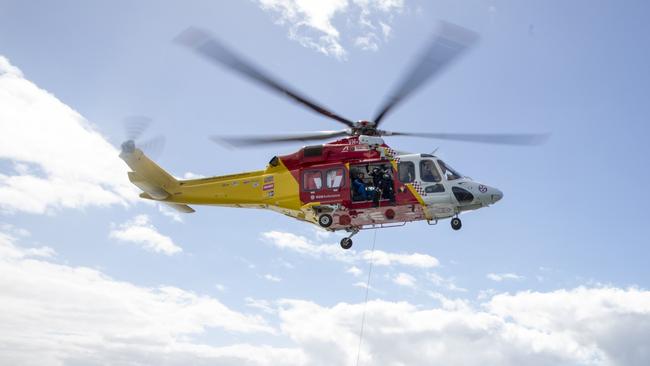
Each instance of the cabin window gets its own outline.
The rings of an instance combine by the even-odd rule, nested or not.
[[[441,177],[433,161],[433,160],[426,159],[420,161],[420,177],[423,182],[441,182]]]
[[[405,183],[410,183],[414,181],[415,173],[415,166],[413,162],[400,162],[398,165],[398,174],[400,182]]]
[[[316,170],[312,170],[303,172],[303,189],[306,191],[316,191],[322,189],[322,175],[320,171]]]
[[[340,188],[343,184],[344,180],[344,168],[337,168],[333,169],[327,171],[325,178],[326,182],[326,187],[329,189],[336,189]]]

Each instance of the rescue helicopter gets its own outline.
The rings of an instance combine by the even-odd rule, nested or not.
[[[501,134],[393,132],[379,128],[387,115],[426,81],[439,74],[477,42],[479,36],[474,32],[448,22],[441,22],[431,41],[382,105],[373,119],[353,121],[333,112],[284,84],[226,47],[207,31],[191,27],[180,34],[175,41],[210,61],[230,69],[346,127],[339,130],[277,136],[212,136],[215,142],[237,147],[301,141],[331,141],[302,147],[297,152],[272,157],[264,169],[234,174],[187,180],[177,179],[156,164],[130,139],[122,144],[120,156],[130,168],[128,179],[143,191],[139,197],[165,203],[181,212],[190,213],[195,211],[188,205],[208,205],[247,208],[268,209],[331,231],[345,230],[349,235],[340,240],[342,249],[349,249],[353,243],[351,238],[361,230],[400,226],[412,221],[425,220],[432,225],[443,219],[450,219],[453,230],[461,229],[460,213],[490,206],[503,198],[503,193],[497,188],[468,178],[431,153],[409,153],[393,149],[383,140],[384,136],[408,136],[461,141],[518,145],[538,144],[547,138],[545,134]]]

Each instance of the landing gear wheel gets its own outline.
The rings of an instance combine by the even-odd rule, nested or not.
[[[453,230],[460,230],[462,226],[462,223],[460,219],[456,217],[453,217],[451,221],[451,226]]]
[[[324,228],[327,228],[331,226],[333,222],[333,219],[331,215],[327,214],[321,214],[323,215],[319,216],[318,221],[319,225]]]
[[[346,250],[351,248],[353,243],[352,239],[348,237],[346,237],[341,239],[340,244],[343,249],[347,249]]]

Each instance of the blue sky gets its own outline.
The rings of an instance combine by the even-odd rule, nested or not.
[[[432,227],[420,222],[378,232],[361,364],[489,364],[646,365],[650,360],[648,346],[641,341],[650,335],[649,250],[645,234],[648,172],[648,44],[647,4],[641,1],[614,2],[345,0],[322,2],[275,0],[228,2],[195,1],[185,4],[166,2],[0,1],[0,233],[0,344],[0,360],[28,364],[45,360],[47,364],[149,362],[232,364],[353,364],[356,353],[373,233],[356,235],[352,252],[341,252],[338,237],[272,212],[205,207],[180,218],[140,200],[126,179],[127,166],[117,158],[117,146],[124,139],[123,118],[143,114],[155,120],[147,136],[165,135],[168,143],[157,161],[175,175],[217,175],[262,168],[273,155],[294,152],[300,144],[234,151],[212,144],[206,136],[220,134],[296,132],[338,128],[335,124],[203,60],[171,41],[189,25],[206,28],[242,54],[343,116],[353,119],[369,119],[440,18],[479,32],[482,41],[459,61],[386,118],[386,129],[431,132],[551,132],[546,145],[524,148],[399,138],[387,140],[396,149],[437,153],[463,173],[502,190],[506,197],[491,208],[463,215],[463,230],[454,232],[446,221]],[[469,355],[459,351],[477,345],[489,351]]]

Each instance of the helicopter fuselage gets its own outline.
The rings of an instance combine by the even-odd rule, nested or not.
[[[129,179],[143,191],[140,197],[164,202],[183,212],[194,212],[188,205],[210,205],[247,208],[269,209],[297,219],[318,225],[328,230],[345,230],[353,232],[369,227],[400,225],[407,222],[422,220],[432,222],[456,216],[462,212],[489,206],[502,198],[503,194],[497,189],[462,176],[434,155],[402,153],[393,150],[378,137],[361,135],[350,137],[321,145],[307,146],[292,154],[273,157],[265,169],[229,175],[187,180],[178,180],[166,172],[133,146],[124,147],[121,156],[131,168]]]

